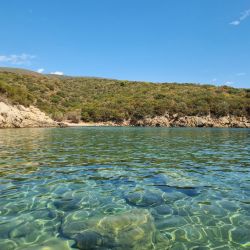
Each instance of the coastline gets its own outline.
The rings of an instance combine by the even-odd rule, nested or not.
[[[142,120],[134,121],[130,121],[128,120],[117,123],[111,121],[103,122],[83,122],[75,123],[68,121],[63,121],[58,123],[59,127],[105,127],[109,126],[114,127],[120,126],[127,127],[191,127],[195,128],[195,127],[199,128],[203,127],[204,128],[250,128],[250,123],[249,119],[245,117],[225,116],[226,117],[213,118],[209,116],[191,116],[177,117],[179,116],[173,117],[160,116],[152,118],[146,118]]]
[[[0,128],[35,128],[58,127],[64,128],[65,127],[92,127],[90,126],[98,127],[117,126],[140,127],[205,127],[212,128],[210,127],[219,128],[250,128],[250,121],[248,117],[239,117],[231,115],[221,117],[203,116],[182,116],[178,114],[170,115],[167,112],[164,116],[146,117],[142,118],[144,119],[132,120],[125,120],[118,122],[111,121],[99,122],[85,122],[81,121],[77,123],[75,123],[70,120],[63,120],[59,122],[52,119],[46,114],[37,108],[33,106],[27,107],[20,105],[12,105],[4,102],[0,102]]]

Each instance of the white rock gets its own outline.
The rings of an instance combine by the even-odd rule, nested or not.
[[[43,112],[41,111],[37,108],[33,106],[27,107],[25,107],[21,105],[10,105],[3,102],[0,102],[0,128],[13,128],[34,127],[56,127],[57,123],[54,121]]]

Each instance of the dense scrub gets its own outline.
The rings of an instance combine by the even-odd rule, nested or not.
[[[147,116],[153,117],[157,115],[162,115],[166,113],[184,115],[206,115],[210,114],[217,117],[230,114],[240,116],[250,116],[250,89],[238,89],[226,86],[217,87],[210,85],[187,84],[167,83],[156,83],[137,82],[117,80],[97,78],[79,77],[64,77],[49,75],[33,74],[29,72],[11,72],[2,70],[0,73],[0,96],[3,96],[15,104],[22,104],[26,106],[32,104],[49,114],[55,119],[60,120],[67,118],[77,121],[81,119],[85,121],[121,121],[125,119],[137,120]]]

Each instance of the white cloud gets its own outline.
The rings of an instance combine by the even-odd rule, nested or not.
[[[217,82],[217,78],[213,78],[212,81],[213,82]]]
[[[0,62],[14,64],[16,65],[31,64],[31,61],[36,57],[33,55],[31,55],[23,53],[19,55],[14,54],[10,55],[0,55]]]
[[[56,72],[51,72],[50,74],[60,75],[64,75],[64,73],[59,71],[54,71]]]
[[[43,70],[45,69],[41,68],[36,71],[39,73],[43,73],[45,71]]]
[[[233,21],[229,24],[236,26],[238,26],[240,23],[240,21],[236,20],[237,21]]]
[[[231,22],[230,24],[236,26],[240,25],[241,22],[250,16],[250,9],[247,9],[249,10],[245,10],[242,14],[241,12],[241,15],[238,19]]]

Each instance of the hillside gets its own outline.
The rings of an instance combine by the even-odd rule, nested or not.
[[[0,68],[0,100],[7,100],[12,104],[21,104],[25,106],[33,105],[48,114],[56,120],[60,121],[64,119],[91,121],[95,122],[106,121],[120,122],[124,120],[128,120],[135,121],[149,117],[161,116],[167,113],[170,115],[178,114],[180,116],[205,116],[210,114],[213,117],[220,117],[229,115],[250,117],[250,89],[239,89],[226,86],[217,87],[209,85],[166,83],[155,83],[128,81],[85,77],[64,77],[53,75],[43,75],[35,72],[18,69]]]

